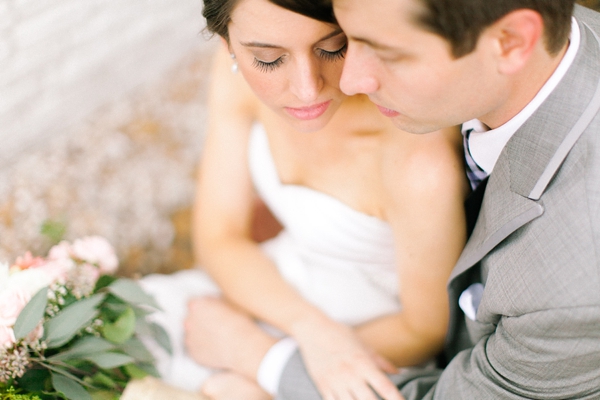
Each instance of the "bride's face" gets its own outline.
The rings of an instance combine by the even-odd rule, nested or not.
[[[235,54],[239,69],[250,86],[260,100],[300,131],[309,132],[323,128],[329,121],[345,97],[339,88],[339,84],[347,42],[346,37],[338,26],[324,23],[293,12],[275,5],[266,0],[240,0],[231,16],[231,21],[228,27],[230,42],[230,51]]]

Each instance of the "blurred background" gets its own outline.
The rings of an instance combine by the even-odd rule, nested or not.
[[[193,266],[190,237],[191,204],[194,196],[195,171],[203,142],[206,117],[205,96],[210,59],[218,41],[204,35],[200,0],[132,0],[122,1],[94,0],[0,0],[0,261],[11,261],[28,250],[43,256],[52,244],[61,238],[70,239],[92,234],[106,237],[115,247],[121,262],[120,275],[133,276],[156,272],[169,272]],[[600,10],[600,0],[580,0],[581,4]]]

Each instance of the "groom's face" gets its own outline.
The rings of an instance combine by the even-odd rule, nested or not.
[[[452,56],[449,43],[441,37],[427,31],[416,22],[416,17],[425,11],[420,0],[334,0],[334,12],[349,41],[340,87],[346,94],[365,93],[378,105],[383,114],[391,118],[397,127],[413,133],[426,133],[445,127],[458,124],[483,115],[502,100],[502,93],[497,89],[503,87],[493,62],[493,48],[482,35],[474,52],[457,59]]]

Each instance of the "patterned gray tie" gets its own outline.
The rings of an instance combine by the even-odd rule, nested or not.
[[[475,190],[480,183],[487,177],[487,173],[475,162],[470,152],[469,143],[469,139],[470,135],[473,131],[473,129],[468,129],[465,133],[463,137],[463,141],[465,157],[467,166],[466,171],[467,176],[470,182],[472,189]]]

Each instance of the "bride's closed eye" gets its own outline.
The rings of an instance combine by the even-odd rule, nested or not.
[[[319,49],[319,56],[329,61],[335,61],[339,59],[343,59],[345,55],[347,48],[347,43],[345,43],[342,47],[337,50],[333,51],[328,51],[323,49]]]
[[[284,55],[272,61],[268,62],[260,60],[255,57],[252,66],[256,68],[262,72],[270,72],[280,66],[284,61],[285,55]],[[328,61],[336,61],[340,59],[344,58],[347,48],[347,42],[342,47],[338,49],[333,51],[329,51],[324,49],[317,49],[318,56]]]
[[[270,62],[261,61],[255,57],[252,66],[258,69],[259,71],[264,72],[271,72],[283,63],[284,56],[281,56],[275,60]]]

